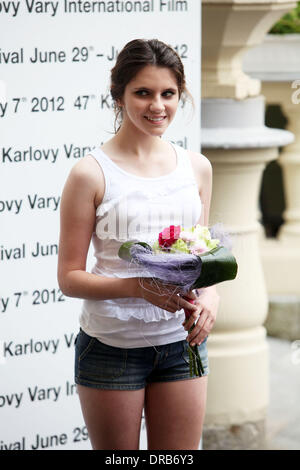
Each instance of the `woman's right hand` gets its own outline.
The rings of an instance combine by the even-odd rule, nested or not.
[[[157,281],[150,278],[137,278],[137,290],[138,294],[137,297],[143,298],[147,301],[163,309],[173,313],[182,309],[188,309],[192,313],[197,310],[197,306],[193,304],[181,297],[178,292],[177,286],[167,285]],[[185,296],[193,300],[197,298],[194,292],[192,291],[186,293]]]

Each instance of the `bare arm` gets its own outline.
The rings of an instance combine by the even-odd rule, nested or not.
[[[120,297],[133,297],[137,296],[136,279],[112,279],[86,272],[86,261],[92,234],[95,227],[97,199],[101,202],[104,192],[104,178],[97,162],[93,161],[93,157],[87,157],[73,167],[65,184],[61,199],[60,216],[60,235],[58,259],[58,282],[62,292],[71,297],[99,300]]]
[[[201,290],[201,295],[196,300],[197,309],[184,324],[185,329],[189,331],[193,324],[197,321],[196,325],[191,333],[188,335],[187,340],[192,345],[201,343],[207,336],[210,332],[216,319],[217,312],[219,305],[219,294],[217,293],[216,286],[214,285]],[[212,189],[212,167],[208,159],[202,155],[190,153],[192,164],[198,184],[200,197],[202,204],[202,209],[200,219],[198,223],[205,226],[209,226],[209,217]]]
[[[209,160],[205,156],[195,153],[191,153],[192,163],[198,183],[200,197],[202,205],[202,209],[200,219],[198,222],[201,225],[205,226],[209,226],[209,218],[211,201],[212,191],[212,185],[213,179],[212,166]],[[211,290],[216,292],[216,286],[211,286],[205,289],[207,290]]]

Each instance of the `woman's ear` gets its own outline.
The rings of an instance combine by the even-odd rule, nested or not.
[[[116,104],[119,109],[122,110],[123,108],[123,102],[122,98],[120,98],[116,100]]]

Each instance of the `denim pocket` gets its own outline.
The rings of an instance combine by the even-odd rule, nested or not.
[[[80,332],[80,337],[76,346],[77,354],[78,375],[88,381],[103,383],[107,380],[113,379],[122,376],[126,369],[127,349],[117,348],[102,343],[97,338],[91,337],[83,332]]]
[[[183,359],[185,363],[189,365],[189,361],[188,344],[186,340],[182,342],[184,343],[183,344],[182,359]]]
[[[80,328],[80,331],[76,337],[75,340],[75,349],[76,357],[78,360],[82,360],[92,346],[96,338],[94,338],[88,335],[82,330]]]

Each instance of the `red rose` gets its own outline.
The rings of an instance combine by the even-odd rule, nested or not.
[[[163,231],[159,233],[159,245],[162,247],[167,248],[171,246],[174,242],[180,238],[181,227],[179,225],[177,226],[171,225],[170,227],[163,229]]]

